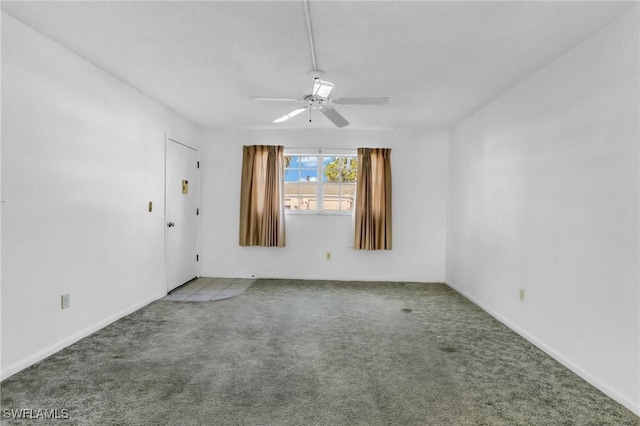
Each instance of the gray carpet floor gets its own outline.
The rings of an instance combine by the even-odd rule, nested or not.
[[[1,408],[68,409],[69,420],[29,422],[3,419],[3,424],[161,425],[639,425],[639,419],[443,284],[257,280],[245,293],[229,299],[206,302],[157,301],[2,382]]]

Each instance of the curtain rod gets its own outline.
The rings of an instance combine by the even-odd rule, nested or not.
[[[286,147],[285,145],[285,150],[290,151],[305,151],[309,152],[313,151],[319,153],[317,154],[322,154],[324,150],[324,152],[328,152],[351,151],[357,151],[357,148],[347,148],[343,147],[339,148],[325,147]]]

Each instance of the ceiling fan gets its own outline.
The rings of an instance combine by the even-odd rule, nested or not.
[[[340,98],[332,98],[331,93],[334,87],[333,83],[321,79],[323,73],[319,72],[313,72],[314,85],[311,93],[306,95],[299,99],[264,97],[252,97],[252,99],[260,101],[276,101],[293,102],[301,104],[298,108],[280,117],[273,121],[275,123],[280,123],[300,114],[305,111],[318,110],[337,127],[340,128],[348,125],[349,123],[332,105],[383,105],[388,103],[388,97],[362,97]]]

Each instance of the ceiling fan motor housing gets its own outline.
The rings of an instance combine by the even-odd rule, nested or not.
[[[307,95],[304,97],[304,101],[309,103],[309,107],[315,109],[322,109],[325,102],[330,102],[331,98],[324,99],[313,95]]]

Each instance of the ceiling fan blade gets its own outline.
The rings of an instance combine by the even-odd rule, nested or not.
[[[333,99],[332,102],[339,105],[383,105],[388,104],[389,98],[387,97],[352,97],[350,98],[343,98]]]
[[[321,80],[318,77],[315,81],[313,90],[312,95],[325,99],[329,98],[330,93],[333,89],[334,85],[333,83],[327,81]]]
[[[256,97],[254,96],[250,98],[251,100],[260,101],[272,101],[291,102],[296,102],[301,100],[299,99],[289,98],[269,97]]]
[[[321,111],[333,124],[339,128],[346,126],[350,123],[341,115],[334,109],[330,107],[322,107]]]
[[[309,108],[307,107],[303,108],[299,108],[273,121],[273,123],[278,123],[283,122],[303,112]]]

